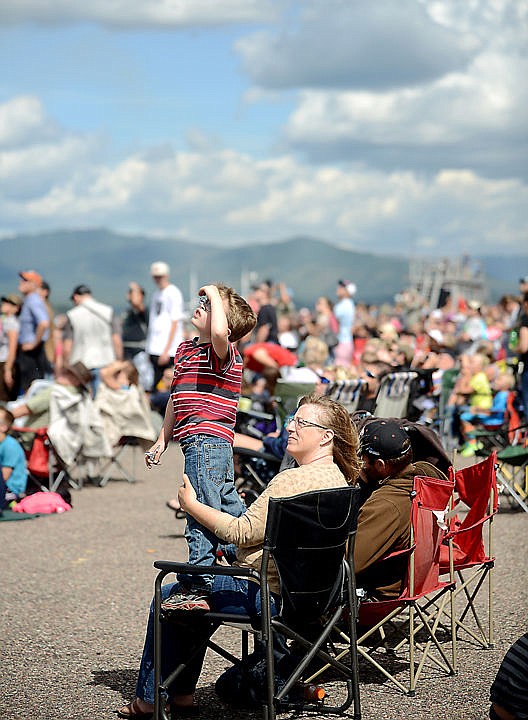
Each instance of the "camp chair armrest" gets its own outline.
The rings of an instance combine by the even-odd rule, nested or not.
[[[261,459],[265,461],[274,462],[280,464],[281,460],[276,456],[272,454],[265,452],[256,450],[252,450],[247,448],[237,446],[233,446],[233,453],[241,456],[248,457],[253,457]]]
[[[167,573],[179,573],[191,575],[216,575],[246,577],[259,580],[260,576],[258,572],[252,568],[219,565],[207,566],[192,565],[185,563],[170,561],[155,561],[153,564],[156,569],[164,571]]]
[[[252,418],[256,420],[269,421],[273,421],[276,417],[272,414],[267,412],[252,410],[245,410],[237,409],[237,415],[243,415]]]
[[[443,540],[444,543],[459,536],[472,530],[477,527],[481,526],[487,521],[491,519],[497,512],[496,510],[480,519],[476,522],[466,527],[460,527],[455,530],[447,532]]]

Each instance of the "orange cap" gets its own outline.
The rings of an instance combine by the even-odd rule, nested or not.
[[[26,271],[20,271],[19,276],[23,279],[27,281],[34,282],[39,288],[42,284],[42,276],[34,270],[30,270]]]

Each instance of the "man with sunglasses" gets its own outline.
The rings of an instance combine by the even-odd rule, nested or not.
[[[360,447],[359,454],[363,462],[360,474],[360,482],[367,497],[360,510],[354,552],[354,560],[358,586],[367,591],[367,595],[378,600],[390,599],[400,596],[408,561],[406,556],[378,562],[390,553],[408,548],[410,544],[410,510],[414,476],[419,475],[445,479],[445,474],[429,461],[413,461],[413,449],[408,431],[403,428],[400,421],[392,419],[374,418],[366,420],[359,433]]]

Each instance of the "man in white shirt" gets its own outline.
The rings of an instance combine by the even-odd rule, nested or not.
[[[89,369],[92,375],[92,387],[94,396],[99,382],[99,369],[118,359],[122,359],[123,353],[119,320],[110,306],[97,301],[92,297],[91,290],[86,285],[82,284],[75,287],[70,298],[75,306],[66,313],[67,319],[63,333],[63,355],[65,363],[72,364],[80,361]]]
[[[176,349],[183,339],[183,321],[184,317],[183,298],[181,291],[169,281],[170,269],[167,263],[160,261],[153,262],[150,269],[151,275],[157,287],[152,297],[150,306],[148,331],[146,343],[146,350],[150,357],[154,372],[153,391],[161,378],[165,369],[173,366]]]

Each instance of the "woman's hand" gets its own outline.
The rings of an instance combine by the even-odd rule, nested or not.
[[[191,507],[194,502],[196,502],[197,496],[195,491],[188,477],[184,472],[183,477],[183,485],[179,488],[178,493],[178,499],[181,507],[184,511],[189,512]]]

